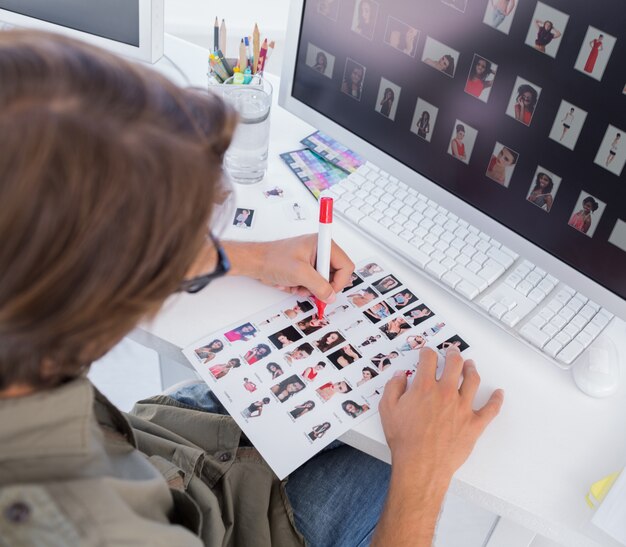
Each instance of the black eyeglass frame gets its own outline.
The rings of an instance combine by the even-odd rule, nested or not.
[[[215,247],[218,257],[218,262],[215,270],[212,272],[184,280],[180,284],[178,291],[181,292],[186,292],[190,294],[194,294],[205,288],[210,282],[227,274],[231,270],[231,265],[225,251],[217,239],[209,232],[208,237]]]

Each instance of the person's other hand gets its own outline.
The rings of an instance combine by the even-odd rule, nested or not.
[[[496,390],[485,405],[478,410],[473,410],[472,404],[480,383],[480,379],[473,361],[464,361],[457,347],[453,346],[447,350],[445,368],[440,380],[436,381],[437,355],[431,348],[421,348],[419,364],[412,384],[407,390],[407,379],[404,372],[397,373],[387,384],[379,408],[384,432],[391,451],[394,470],[402,473],[406,480],[431,481],[446,490],[453,474],[467,459],[480,435],[495,416],[499,413],[503,400],[503,390]]]
[[[317,234],[309,234],[301,236],[269,242],[253,243],[243,243],[225,242],[224,247],[233,267],[231,272],[235,275],[245,275],[259,280],[264,283],[301,296],[313,295],[327,303],[334,302],[336,293],[341,291],[350,281],[354,268],[354,264],[342,249],[333,240],[331,253],[330,282],[326,281],[315,269],[317,246]]]

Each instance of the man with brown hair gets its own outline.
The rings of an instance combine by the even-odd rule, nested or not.
[[[9,545],[302,545],[352,545],[370,542],[387,492],[389,467],[345,445],[322,453],[290,476],[288,485],[278,480],[229,416],[224,416],[205,386],[198,386],[197,397],[174,399],[162,396],[139,402],[132,415],[123,415],[84,378],[90,363],[105,354],[143,318],[154,315],[166,298],[178,290],[196,292],[229,271],[330,301],[350,280],[354,265],[338,246],[333,246],[330,284],[314,271],[316,237],[308,236],[267,243],[220,243],[207,230],[215,203],[224,200],[221,163],[237,121],[233,111],[213,95],[180,89],[155,74],[92,47],[50,33],[0,32],[0,415],[0,538]],[[496,414],[503,398],[498,393],[477,413],[470,407],[479,382],[474,367],[451,350],[442,381],[434,382],[435,358],[431,350],[422,354],[416,380],[408,391],[403,376],[388,382],[380,412],[394,462],[387,504],[373,540],[377,545],[428,545],[449,478],[469,453],[480,432]],[[331,504],[344,510],[324,511],[330,498],[360,499],[359,512],[346,503]]]

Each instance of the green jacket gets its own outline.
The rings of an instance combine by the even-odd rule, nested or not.
[[[166,396],[158,396],[138,403],[130,415],[123,415],[85,379],[78,379],[58,388],[21,398],[0,400],[0,546],[101,546],[105,545],[196,546],[281,546],[304,545],[303,537],[296,531],[291,510],[284,487],[254,448],[240,446],[241,431],[231,417],[211,414],[187,407]]]

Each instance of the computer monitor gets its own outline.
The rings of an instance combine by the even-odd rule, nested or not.
[[[291,4],[285,60],[281,79],[280,104],[306,121],[350,147],[374,163],[618,315],[626,319],[626,12],[620,2],[597,0],[593,3],[556,0],[524,2],[517,0],[294,0]]]
[[[87,41],[116,53],[155,64],[163,55],[164,29],[164,0],[0,0],[0,21],[13,26],[36,28],[62,33]]]

